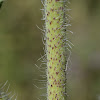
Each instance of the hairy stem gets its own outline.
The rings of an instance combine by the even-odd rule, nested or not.
[[[66,68],[66,43],[64,41],[66,38],[66,28],[65,26],[66,22],[65,17],[65,7],[66,1],[64,0],[46,0],[45,4],[45,8],[46,20],[45,19],[46,25],[46,41],[47,57],[47,96],[48,94],[47,99],[50,100],[66,100],[66,70],[65,72]]]

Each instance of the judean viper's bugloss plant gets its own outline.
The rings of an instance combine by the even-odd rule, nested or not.
[[[66,90],[66,75],[68,60],[69,59],[67,50],[70,51],[71,45],[70,47],[71,42],[67,40],[67,34],[70,32],[68,28],[70,25],[70,19],[69,21],[70,15],[68,13],[70,9],[67,8],[69,3],[69,1],[67,0],[45,0],[44,8],[45,16],[44,21],[45,19],[45,32],[46,46],[45,50],[46,48],[47,64],[47,100],[66,100],[67,95]]]

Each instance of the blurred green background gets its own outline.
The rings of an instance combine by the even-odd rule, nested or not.
[[[18,100],[45,100],[44,96],[46,92],[46,88],[42,90],[41,87],[45,86],[45,84],[39,83],[39,80],[43,80],[43,78],[41,78],[42,72],[39,71],[38,67],[35,66],[36,63],[39,67],[41,65],[42,61],[37,59],[41,58],[41,55],[44,55],[44,46],[42,41],[43,35],[39,29],[38,30],[37,25],[41,28],[43,28],[44,23],[41,19],[43,15],[41,11],[39,10],[44,7],[43,6],[40,0],[6,0],[3,4],[2,8],[0,11],[0,82],[5,82],[3,81],[9,80],[9,82],[11,86],[14,90],[18,92]],[[70,39],[74,45],[72,52],[71,59],[71,63],[69,63],[69,67],[67,76],[67,80],[68,100],[100,100],[100,45],[100,0],[71,0],[70,8],[72,9],[71,12],[72,19],[71,22],[72,26],[71,30],[75,33],[72,35],[70,35]],[[37,89],[33,84],[37,85],[38,87]]]

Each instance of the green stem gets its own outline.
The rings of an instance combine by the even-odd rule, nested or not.
[[[50,100],[66,100],[66,70],[65,72],[66,68],[66,42],[65,44],[64,40],[66,36],[65,18],[65,0],[46,0],[45,4],[45,8],[46,20],[45,19],[46,25],[46,38],[47,38],[46,42],[47,56],[47,96],[48,94],[47,99]]]

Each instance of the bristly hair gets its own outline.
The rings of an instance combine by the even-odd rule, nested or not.
[[[12,94],[12,91],[9,91],[10,85],[9,83],[7,86],[8,81],[8,79],[5,83],[1,83],[0,86],[0,100],[17,100],[17,98],[16,93]]]

